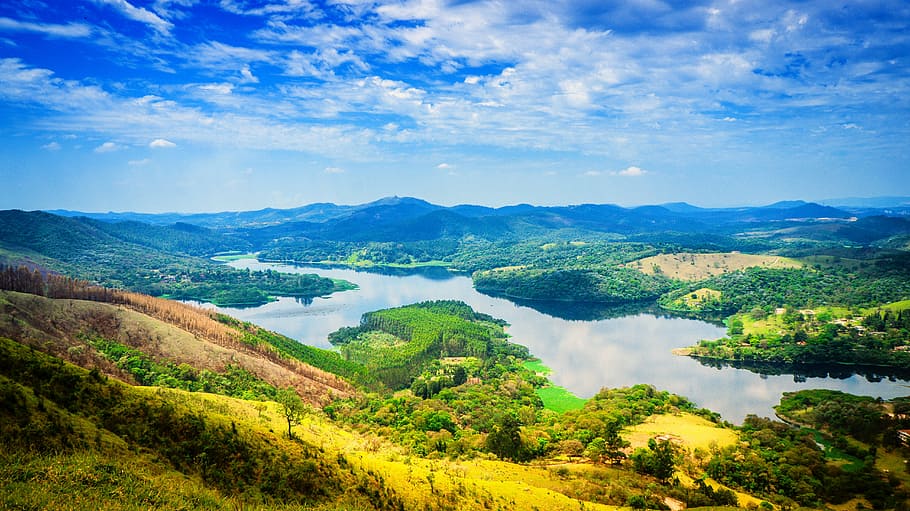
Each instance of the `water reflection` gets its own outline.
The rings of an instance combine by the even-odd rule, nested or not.
[[[720,369],[727,367],[747,370],[763,377],[770,375],[792,375],[795,382],[804,382],[811,378],[827,378],[845,380],[859,376],[871,383],[878,383],[884,381],[895,382],[899,380],[910,381],[910,369],[880,367],[876,366],[854,366],[846,367],[842,365],[828,364],[797,365],[766,362],[740,361],[726,361],[707,359],[696,359],[703,365]]]
[[[243,260],[230,265],[245,268],[314,273],[355,282],[360,289],[333,294],[327,298],[315,298],[309,303],[287,298],[252,309],[220,309],[226,313],[282,333],[307,344],[328,348],[327,335],[340,327],[358,324],[364,312],[427,300],[448,299],[462,300],[477,310],[508,321],[510,325],[507,330],[516,342],[524,345],[554,371],[550,379],[581,397],[590,397],[604,387],[621,387],[643,382],[687,397],[699,405],[721,413],[724,419],[739,423],[748,413],[769,417],[783,392],[811,388],[823,388],[886,398],[908,395],[906,384],[909,375],[890,374],[879,369],[857,375],[848,369],[836,367],[801,369],[710,363],[671,354],[673,348],[691,345],[702,339],[713,339],[724,335],[724,328],[714,324],[672,316],[652,308],[611,307],[539,302],[516,302],[476,292],[468,277],[454,275],[440,268],[424,268],[417,272],[396,270],[397,275],[333,268],[305,268]]]

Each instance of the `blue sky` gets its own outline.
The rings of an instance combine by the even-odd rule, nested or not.
[[[905,0],[843,1],[532,1],[188,0],[22,0],[0,4],[0,208],[196,212],[296,206],[313,202],[359,203],[390,195],[415,196],[441,204],[571,204],[587,202],[633,205],[680,201],[706,206],[765,204],[779,200],[910,194],[910,5]]]

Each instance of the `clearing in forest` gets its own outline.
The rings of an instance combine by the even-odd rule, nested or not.
[[[796,260],[780,256],[744,254],[736,252],[726,253],[684,253],[662,254],[645,258],[624,265],[639,270],[648,275],[661,274],[674,279],[689,281],[699,281],[710,277],[751,267],[778,268],[799,268],[804,265]]]

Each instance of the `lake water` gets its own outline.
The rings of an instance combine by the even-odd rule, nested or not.
[[[712,367],[692,358],[673,355],[671,349],[691,345],[702,339],[715,339],[724,336],[724,328],[710,323],[671,316],[652,308],[615,308],[561,304],[534,304],[534,308],[476,292],[469,277],[455,275],[438,268],[412,274],[392,275],[341,269],[328,269],[263,263],[250,259],[231,262],[231,266],[256,270],[269,269],[285,272],[315,273],[356,283],[359,289],[312,300],[286,298],[255,308],[218,308],[227,314],[281,333],[309,345],[328,348],[327,335],[341,327],[357,325],[364,312],[429,300],[451,299],[464,301],[476,310],[508,321],[511,341],[527,346],[532,354],[553,370],[550,380],[587,399],[604,387],[612,388],[644,383],[687,397],[698,405],[720,413],[725,420],[740,424],[747,414],[771,417],[782,392],[812,388],[834,389],[854,394],[888,398],[910,395],[907,379],[871,374],[867,376],[830,372],[824,368],[802,372],[801,376],[764,374],[730,366]]]

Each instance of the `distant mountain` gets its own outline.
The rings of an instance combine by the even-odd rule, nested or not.
[[[820,204],[834,207],[843,208],[876,209],[901,208],[910,208],[910,197],[904,196],[884,196],[880,197],[863,198],[859,197],[839,198],[816,201]]]
[[[671,203],[666,203],[659,205],[662,207],[670,211],[677,213],[691,213],[701,211],[704,209],[684,202],[673,202]]]
[[[366,204],[344,205],[317,203],[296,208],[180,215],[175,213],[152,215],[137,213],[78,214],[74,212],[57,212],[77,223],[63,229],[62,239],[88,232],[156,250],[195,255],[231,250],[261,250],[280,245],[311,243],[421,242],[446,239],[450,242],[467,237],[498,241],[540,236],[556,231],[600,233],[654,240],[656,236],[669,236],[682,242],[686,239],[716,239],[746,231],[765,230],[767,239],[786,235],[786,229],[797,229],[801,237],[828,242],[839,240],[864,243],[904,233],[902,223],[890,224],[885,228],[873,223],[849,225],[850,219],[889,215],[879,210],[848,210],[801,200],[779,202],[759,207],[703,208],[680,202],[629,208],[608,204],[583,204],[563,206],[539,206],[519,204],[496,208],[466,204],[448,207],[409,197],[387,197]],[[49,221],[49,225],[64,222],[61,216],[47,215],[59,220]],[[881,203],[891,203],[900,198],[891,198]],[[0,242],[6,239],[0,229]]]

